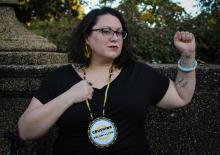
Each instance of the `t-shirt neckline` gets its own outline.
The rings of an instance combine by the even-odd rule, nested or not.
[[[125,70],[125,67],[123,67],[120,72],[115,79],[111,82],[110,86],[117,82],[120,78]],[[79,81],[83,80],[83,79],[74,68],[72,64],[68,65],[72,68],[74,74],[78,77]],[[104,89],[108,86],[107,85],[106,83],[103,87],[99,88],[93,87],[93,86],[91,87],[95,90],[100,90],[98,91],[104,90],[106,90]]]

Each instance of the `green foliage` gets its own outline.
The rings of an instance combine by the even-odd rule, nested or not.
[[[199,2],[202,12],[207,12],[205,13],[209,12],[210,13],[215,10],[219,10],[220,5],[220,1],[218,0],[196,0],[200,2],[200,4]]]
[[[148,25],[149,26],[159,27],[166,26],[171,23],[178,20],[182,19],[182,18],[185,13],[184,9],[176,4],[177,3],[174,3],[169,0],[134,0],[136,1],[130,0],[120,0],[120,5],[116,8],[119,10],[123,13],[128,22],[135,21],[143,24],[144,23]],[[103,5],[107,5],[112,3],[116,0],[103,0],[101,1]]]
[[[136,56],[140,59],[144,61],[162,63],[175,63],[179,59],[179,55],[174,47],[173,42],[173,37],[176,31],[189,31],[195,34],[197,45],[197,58],[208,63],[220,63],[220,44],[219,46],[220,38],[219,36],[220,32],[220,1],[206,0],[197,0],[200,2],[200,6],[202,6],[202,13],[194,19],[184,11],[181,7],[174,3],[168,0],[139,0],[135,1],[131,0],[121,0],[120,5],[116,8],[122,12],[124,16],[128,23],[129,29],[130,29],[133,43],[136,49]],[[107,5],[111,0],[102,0],[102,4]]]
[[[34,19],[38,19],[43,20],[47,19],[48,20],[55,19],[59,19],[63,17],[63,16],[74,17],[81,16],[83,13],[83,8],[81,4],[82,2],[78,0],[19,0],[20,4],[18,8],[16,9],[16,13],[20,21],[25,23],[28,22],[32,21]]]
[[[136,53],[135,53],[139,58],[140,60],[149,62],[164,63],[176,63],[177,60],[179,56],[179,54],[176,50],[173,45],[173,38],[175,31],[167,27],[168,28],[149,28],[143,25],[136,26],[128,24],[132,34],[133,45],[134,44],[136,49]]]
[[[217,16],[215,16],[212,14],[208,14],[203,13],[197,17],[194,22],[196,23],[197,27],[195,31],[197,35],[198,44],[197,48],[200,59],[209,63],[220,63],[220,36],[219,38],[220,32],[220,11],[219,11]],[[207,16],[207,18],[203,18],[206,16]]]
[[[49,39],[49,41],[53,42],[57,46],[58,52],[67,52],[67,47],[68,43],[72,30],[74,26],[78,21],[76,18],[72,18],[64,17],[59,20],[55,21],[39,20],[34,21],[30,27],[27,28],[36,34],[37,34]]]
[[[173,44],[173,37],[176,31],[189,31],[195,34],[197,45],[197,58],[208,63],[220,63],[220,36],[219,38],[220,30],[220,12],[218,8],[220,8],[220,1],[202,0],[198,0],[203,8],[201,14],[193,18],[185,13],[186,12],[182,8],[168,0],[139,0],[135,1],[131,0],[121,0],[120,4],[117,8],[124,16],[128,23],[129,31],[130,29],[133,44],[136,50],[135,54],[139,60],[148,62],[165,63],[175,63],[179,58],[179,54]],[[47,21],[49,20],[40,20],[38,19],[33,22],[29,28],[32,31],[47,38],[56,44],[59,52],[66,52],[67,45],[71,32],[72,27],[78,22],[78,20],[65,16],[58,19]],[[100,5],[107,5],[116,1],[117,0],[102,0]]]
[[[175,3],[173,3],[167,0],[140,0],[136,1],[130,0],[122,0],[120,4],[117,9],[122,12],[124,16],[127,21],[128,25],[130,31],[133,44],[136,50],[135,56],[142,61],[161,63],[176,63],[179,53],[175,49],[173,45],[173,37],[176,30],[175,25],[183,18],[184,10],[179,6]],[[102,1],[106,4],[108,2]]]
[[[216,63],[220,64],[220,35],[220,8],[220,1],[218,0],[198,0],[200,3],[201,9],[202,11],[200,15],[193,20],[193,22],[196,26],[195,31],[197,35],[198,44],[197,45],[198,52],[200,59],[209,63]]]

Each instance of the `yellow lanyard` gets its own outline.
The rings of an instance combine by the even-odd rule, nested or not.
[[[109,71],[109,77],[107,81],[107,87],[106,87],[104,100],[103,103],[104,101],[103,106],[103,112],[102,113],[104,117],[105,114],[105,108],[107,100],[107,96],[108,94],[109,88],[111,81],[111,79],[113,71],[113,67],[112,65]],[[86,99],[86,104],[90,113],[90,116],[92,120],[95,118],[93,117],[89,101],[87,100]],[[81,69],[83,70],[84,74],[84,75],[83,79],[86,80],[86,68]]]

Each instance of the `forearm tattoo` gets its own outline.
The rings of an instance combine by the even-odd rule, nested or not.
[[[176,76],[178,76],[176,82],[175,82],[177,87],[181,88],[185,88],[188,84],[189,82],[187,76],[187,74],[185,73],[181,73],[181,72]],[[192,61],[193,63],[192,57],[189,55],[184,55],[186,56],[182,56],[181,59],[181,66],[187,67],[192,66]]]
[[[188,82],[188,80],[184,78],[182,78],[176,81],[176,86],[180,87],[181,88],[185,88],[187,86]]]

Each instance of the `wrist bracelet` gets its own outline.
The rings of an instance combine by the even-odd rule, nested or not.
[[[178,63],[178,69],[184,72],[192,72],[190,71],[195,70],[198,64],[196,60],[193,61],[193,66],[191,67],[186,67],[188,68],[181,66],[181,59],[179,59],[177,65]]]

